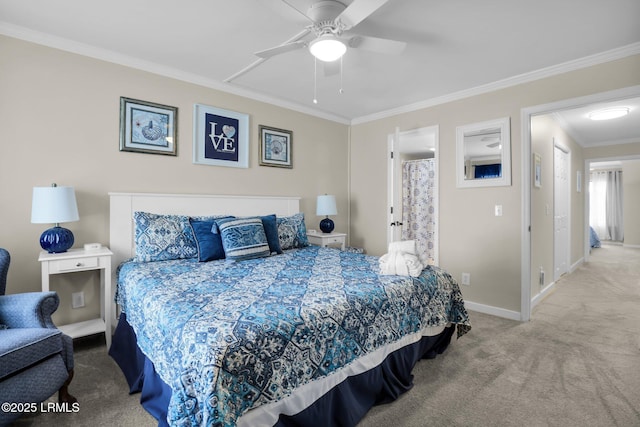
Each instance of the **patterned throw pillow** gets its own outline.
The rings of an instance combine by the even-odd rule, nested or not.
[[[134,212],[136,260],[142,262],[158,261],[189,258],[197,257],[197,248],[194,236],[187,216],[177,215],[162,215],[143,212]]]
[[[304,221],[304,213],[298,213],[291,216],[285,217],[277,217],[278,234],[281,247],[284,250],[288,249],[305,247],[309,245],[307,235],[306,227]]]
[[[215,220],[221,236],[226,258],[236,260],[241,260],[269,256],[271,252],[269,246],[261,219],[257,217],[251,218],[234,218]]]

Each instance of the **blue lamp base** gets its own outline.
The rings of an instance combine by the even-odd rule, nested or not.
[[[50,253],[60,253],[65,252],[73,246],[74,242],[74,237],[72,232],[65,228],[59,226],[55,226],[43,232],[40,238],[40,244],[43,249]]]
[[[329,218],[327,217],[321,221],[319,225],[320,230],[324,233],[331,233],[334,229],[334,222]]]

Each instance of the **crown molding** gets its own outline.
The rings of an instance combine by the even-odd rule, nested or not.
[[[210,79],[172,67],[165,66],[152,62],[125,55],[109,50],[40,32],[0,21],[0,34],[33,43],[124,66],[197,85],[266,103],[298,112],[343,124],[350,125],[350,120],[344,117],[316,110],[305,106],[266,95],[253,90],[249,90],[232,84]]]
[[[86,44],[40,32],[5,22],[0,20],[0,34],[38,44],[144,71],[262,102],[316,117],[348,125],[360,124],[390,117],[506,88],[568,72],[620,59],[640,53],[640,42],[635,43],[575,60],[544,68],[487,84],[414,103],[404,106],[352,119],[316,110],[300,104],[280,99],[228,83],[210,79],[174,68],[143,60]]]
[[[383,111],[351,120],[352,125],[365,123],[438,105],[499,90],[568,72],[573,71],[635,55],[640,53],[640,41],[628,45],[578,59],[507,78],[502,80],[426,100],[389,110]]]

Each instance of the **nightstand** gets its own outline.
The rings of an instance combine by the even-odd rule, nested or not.
[[[48,292],[50,275],[61,274],[83,271],[100,270],[100,283],[101,307],[100,318],[65,325],[57,326],[61,331],[73,338],[81,337],[104,332],[108,351],[111,341],[112,305],[111,300],[111,258],[113,254],[106,246],[96,250],[71,249],[63,253],[49,253],[41,250],[38,260],[41,264],[42,284],[42,292]]]
[[[308,240],[310,244],[325,247],[331,245],[338,244],[341,246],[341,250],[345,250],[347,234],[334,232],[328,233],[308,232],[307,234]]]

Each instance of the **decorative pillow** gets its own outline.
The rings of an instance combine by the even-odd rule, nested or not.
[[[221,216],[223,217],[197,218],[190,217],[189,220],[191,226],[196,240],[198,255],[198,261],[203,262],[225,258],[225,253],[220,234],[212,232],[212,228],[215,224],[216,219],[227,218],[235,218],[228,216]]]
[[[271,253],[283,254],[283,252],[280,244],[278,232],[278,228],[276,214],[264,216],[259,217],[262,221],[265,233],[267,240]]]
[[[271,252],[267,240],[262,221],[260,218],[255,217],[253,218],[232,218],[215,220],[220,233],[225,253],[226,259],[241,260],[269,256]]]
[[[279,240],[282,250],[305,247],[309,245],[307,235],[306,227],[304,221],[304,213],[298,213],[291,216],[285,217],[277,217],[277,223]]]
[[[191,258],[197,256],[197,246],[187,216],[177,215],[164,215],[141,212],[134,212],[136,260],[143,262]]]

